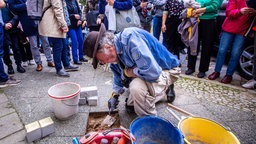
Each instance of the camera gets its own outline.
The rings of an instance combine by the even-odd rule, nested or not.
[[[153,4],[149,2],[147,4],[147,10],[151,10],[153,6]]]
[[[151,15],[151,10],[153,6],[153,4],[149,2],[147,4],[147,16],[150,17]]]

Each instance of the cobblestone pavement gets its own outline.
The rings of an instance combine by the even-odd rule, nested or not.
[[[250,93],[246,90],[241,88],[229,86],[229,85],[220,84],[219,82],[212,82],[208,80],[196,79],[192,79],[183,75],[176,83],[177,86],[179,86],[187,92],[192,94],[192,96],[194,96],[200,100],[205,100],[221,105],[226,106],[237,109],[249,112],[253,112],[256,116],[256,96],[255,98],[256,93],[252,92]]]

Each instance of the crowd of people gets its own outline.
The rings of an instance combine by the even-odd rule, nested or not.
[[[27,65],[36,65],[36,71],[41,72],[43,68],[40,52],[41,45],[49,67],[55,67],[57,76],[66,77],[70,77],[69,71],[77,71],[79,67],[84,62],[88,61],[85,56],[92,58],[93,67],[97,68],[98,63],[103,64],[109,64],[113,74],[113,92],[109,102],[110,109],[115,109],[118,104],[118,97],[127,89],[129,89],[129,97],[126,101],[126,107],[131,111],[135,111],[139,115],[156,115],[155,103],[166,98],[169,103],[175,99],[174,84],[180,72],[179,52],[186,47],[188,60],[186,75],[192,75],[196,70],[196,63],[199,52],[201,51],[198,78],[204,78],[209,68],[209,66],[215,33],[216,19],[223,0],[197,0],[193,1],[173,0],[87,0],[85,6],[82,10],[77,0],[43,0],[43,14],[41,20],[35,20],[28,16],[27,11],[27,0],[0,0],[1,4],[0,17],[0,87],[19,84],[20,80],[14,79],[11,75],[15,73],[10,56],[10,50],[12,50],[17,70],[20,73],[25,73]],[[221,80],[221,82],[227,84],[232,81],[232,76],[235,72],[239,57],[242,51],[245,38],[244,35],[256,14],[256,6],[255,2],[243,0],[228,0],[226,11],[226,18],[222,26],[222,31],[220,35],[220,42],[215,69],[213,73],[208,76],[208,80],[214,80],[220,77],[222,67],[228,50],[231,50],[231,57],[229,61],[226,74]],[[126,28],[120,31],[113,29],[113,23],[117,24],[115,17],[113,17],[113,12],[127,11],[133,8],[136,10],[140,21],[140,27]],[[255,69],[255,59],[254,61],[254,79],[243,85],[246,88],[251,88],[256,84]],[[159,39],[161,32],[163,37],[162,44]],[[7,66],[7,74],[5,71],[3,63]],[[69,50],[69,38],[71,41],[71,47]],[[83,30],[88,31],[88,33],[84,35]]]

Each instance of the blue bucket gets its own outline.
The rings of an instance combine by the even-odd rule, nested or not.
[[[136,140],[133,144],[184,144],[184,138],[182,134],[179,130],[179,129],[175,127],[168,121],[162,118],[155,116],[143,116],[145,117],[140,117],[132,121],[132,123],[130,125],[130,130]]]

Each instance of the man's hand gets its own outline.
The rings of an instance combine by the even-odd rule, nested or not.
[[[99,18],[97,18],[96,23],[97,24],[101,24],[102,22],[103,21]]]
[[[67,33],[69,30],[67,26],[63,27],[62,26],[61,30],[63,33]]]
[[[5,30],[8,30],[12,28],[12,24],[10,23],[6,23],[5,26]]]
[[[85,19],[82,23],[82,28],[86,28],[84,27],[87,25],[87,21]]]
[[[114,0],[106,0],[109,5],[112,6],[114,5]]]
[[[117,106],[119,102],[118,97],[119,99],[119,94],[117,94],[113,92],[111,97],[108,101],[109,114],[110,113],[112,113],[116,108],[117,110]]]
[[[75,19],[80,19],[80,15],[78,14],[74,14]]]

